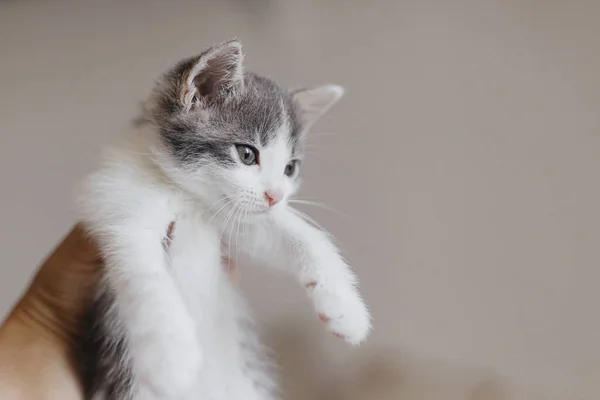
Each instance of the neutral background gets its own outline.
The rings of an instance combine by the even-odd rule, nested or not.
[[[367,346],[354,351],[322,332],[301,292],[290,279],[255,270],[242,270],[245,285],[266,327],[290,330],[311,340],[306,350],[318,379],[331,380],[372,353],[431,360],[432,365],[450,365],[489,371],[566,398],[600,398],[600,181],[600,1],[400,1],[274,1],[0,1],[0,222],[0,317],[13,304],[39,262],[73,224],[72,195],[78,181],[97,164],[100,147],[114,141],[131,120],[157,74],[182,57],[198,53],[209,44],[237,36],[244,42],[249,67],[292,85],[334,82],[347,86],[347,96],[315,130],[313,154],[303,170],[306,184],[302,196],[317,199],[349,215],[349,219],[316,207],[310,213],[335,234],[362,280],[362,290],[374,314],[375,330]]]

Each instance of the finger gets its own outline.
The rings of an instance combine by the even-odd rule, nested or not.
[[[164,251],[168,251],[171,244],[174,231],[175,227],[175,223],[173,220],[168,226],[166,232],[166,234],[162,241]]]
[[[18,307],[20,313],[34,324],[58,332],[75,333],[80,327],[80,321],[92,302],[101,264],[97,246],[85,233],[81,225],[76,225],[44,262],[40,268],[31,284],[20,301]]]
[[[167,233],[166,237],[170,240],[172,240],[172,237],[175,226],[175,222],[173,220],[169,225],[167,229]]]
[[[54,276],[66,272],[87,274],[91,272],[97,272],[102,260],[96,244],[85,232],[81,225],[77,224],[54,250],[43,263],[36,279],[48,275]]]

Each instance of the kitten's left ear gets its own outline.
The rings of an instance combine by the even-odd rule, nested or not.
[[[214,46],[189,62],[188,69],[184,73],[180,90],[180,101],[188,110],[196,106],[203,107],[214,101],[222,101],[242,90],[244,81],[242,45],[236,39]]]
[[[344,94],[344,89],[340,86],[332,84],[328,84],[320,87],[293,92],[292,96],[296,111],[304,130],[308,130],[316,121],[320,117],[328,111]]]

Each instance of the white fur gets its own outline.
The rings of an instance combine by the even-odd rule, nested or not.
[[[294,183],[282,173],[289,158],[287,135],[281,133],[269,148],[260,149],[261,168],[239,167],[227,173],[204,167],[195,174],[184,174],[174,166],[150,128],[139,128],[126,144],[111,152],[102,168],[86,181],[80,203],[81,219],[101,247],[106,263],[106,278],[116,295],[118,315],[122,321],[130,343],[134,371],[139,387],[136,399],[163,399],[264,400],[243,367],[244,362],[239,343],[248,334],[235,323],[246,311],[244,303],[230,282],[221,264],[221,243],[225,242],[229,253],[243,254],[260,264],[289,269],[307,290],[317,313],[323,317],[331,331],[340,335],[353,345],[364,340],[370,328],[370,317],[356,287],[357,280],[327,234],[308,224],[291,209],[285,201],[295,190]],[[266,190],[280,192],[285,199],[269,210],[264,194]],[[176,226],[167,256],[162,245],[168,224],[176,220]],[[266,385],[271,377],[261,377]]]

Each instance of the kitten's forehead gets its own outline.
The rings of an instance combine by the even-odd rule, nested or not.
[[[285,135],[293,148],[297,142],[299,127],[297,122],[289,93],[271,80],[249,73],[245,81],[246,86],[244,93],[236,103],[227,105],[220,111],[221,117],[235,126],[231,127],[235,135],[241,135],[240,139],[264,147],[269,146],[280,135]]]

